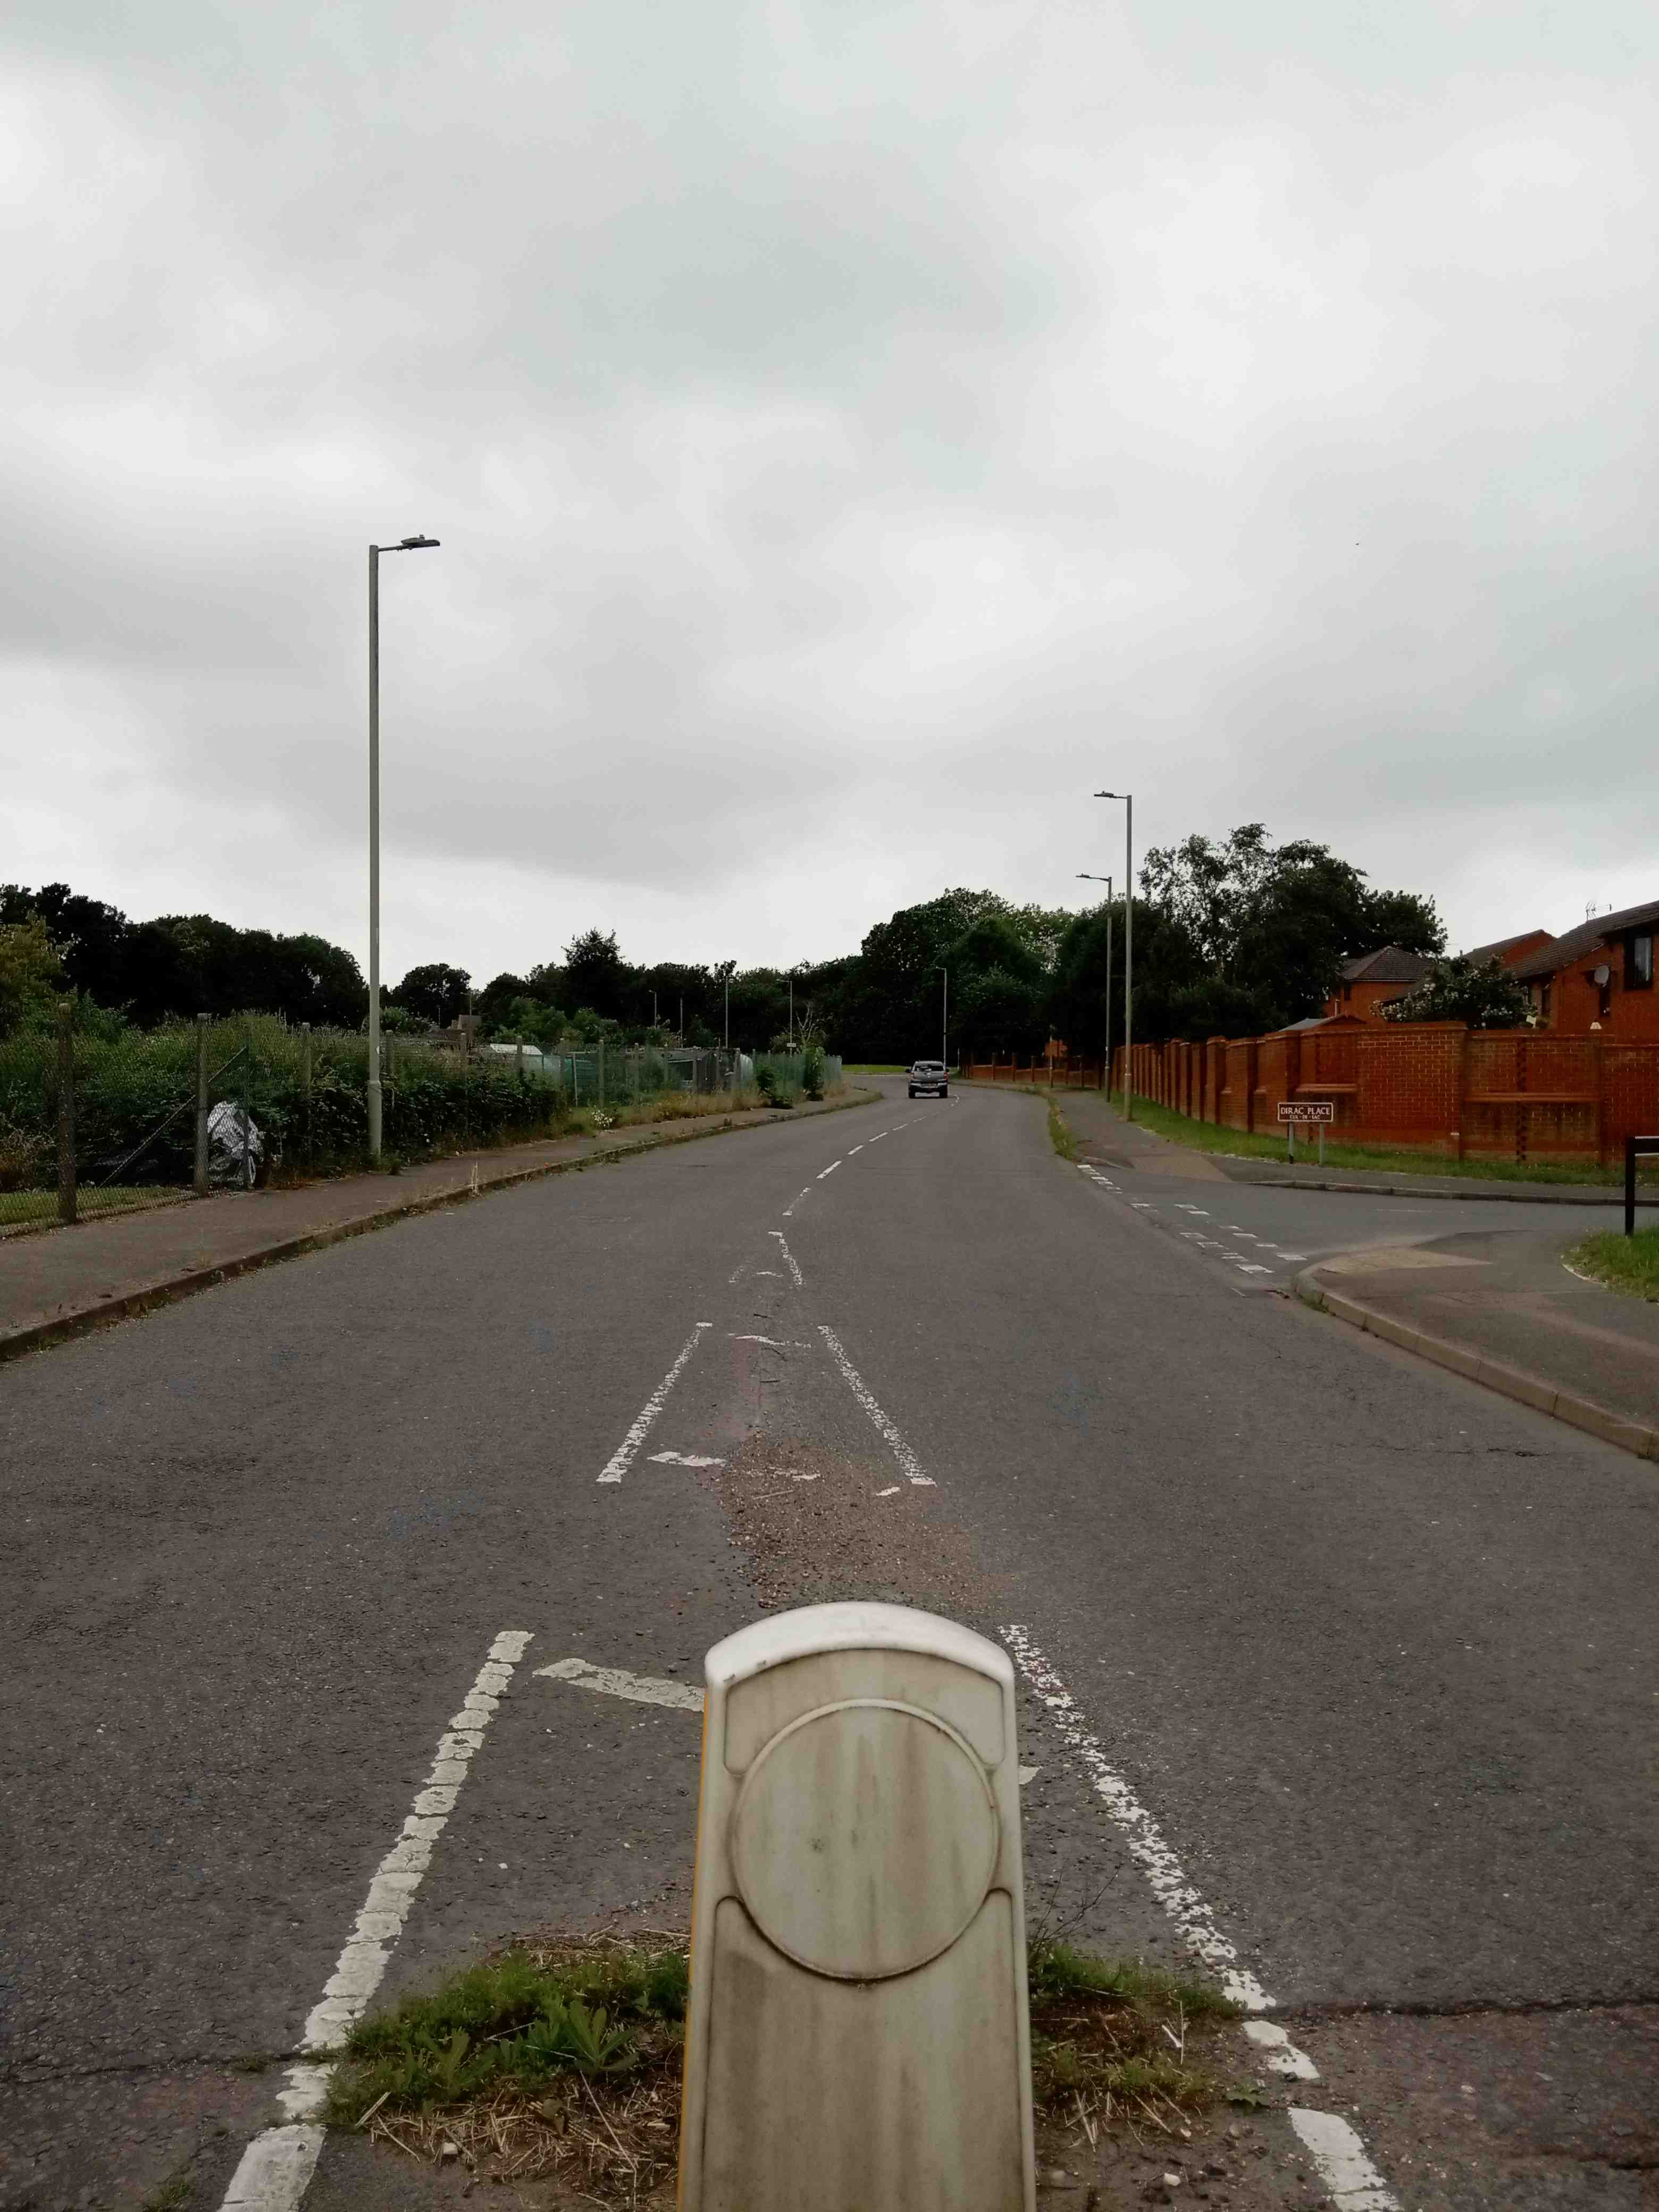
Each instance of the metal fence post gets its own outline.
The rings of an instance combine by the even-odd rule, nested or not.
[[[603,1035],[598,1042],[598,1077],[599,1106],[603,1111],[605,1097],[605,1047]]]
[[[199,1012],[197,1018],[196,1111],[193,1177],[193,1189],[198,1196],[207,1196],[210,1187],[209,1121],[209,1081],[208,1061],[210,1016]]]
[[[72,1225],[76,1220],[76,1169],[75,1143],[74,1006],[71,1000],[64,998],[58,1008],[58,1080],[57,1087],[58,1217],[61,1224]]]
[[[307,1173],[313,1170],[314,1158],[313,1091],[313,1048],[312,1024],[308,1021],[301,1024],[301,1085],[305,1121],[305,1148]]]

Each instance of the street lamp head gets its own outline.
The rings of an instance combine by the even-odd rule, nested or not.
[[[439,547],[441,542],[434,538],[417,535],[404,538],[396,550],[419,550]]]
[[[1094,795],[1098,798],[1118,799],[1125,799],[1131,795],[1107,790],[1097,791]]]

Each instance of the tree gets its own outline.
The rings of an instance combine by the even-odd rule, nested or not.
[[[1141,880],[1155,914],[1186,941],[1185,975],[1174,975],[1182,963],[1171,957],[1162,992],[1153,989],[1149,971],[1144,1006],[1139,905],[1136,908],[1136,1034],[1146,1036],[1212,1035],[1218,1024],[1231,1034],[1274,1029],[1316,1012],[1335,986],[1343,959],[1396,944],[1431,955],[1443,950],[1444,933],[1432,901],[1410,892],[1372,890],[1362,872],[1321,844],[1301,840],[1274,847],[1263,823],[1242,824],[1220,842],[1196,835],[1177,846],[1148,851]]]
[[[56,1000],[63,979],[63,964],[41,917],[34,914],[26,920],[0,924],[0,1036],[44,1018]]]
[[[1516,977],[1495,957],[1480,969],[1456,957],[1380,1010],[1384,1018],[1392,1022],[1461,1022],[1474,1029],[1504,1029],[1528,1025],[1532,1012],[1528,995]]]
[[[618,949],[615,932],[605,933],[593,927],[576,937],[566,946],[562,989],[568,1002],[590,1009],[606,1019],[620,1022],[626,1018],[630,972]]]
[[[33,891],[17,884],[0,885],[0,924],[18,924],[34,915],[42,921],[61,961],[64,975],[73,989],[108,1007],[118,1006],[128,994],[127,968],[131,926],[119,908],[76,893],[64,883],[53,883]]]
[[[410,969],[389,995],[392,1001],[412,1013],[445,1027],[465,1009],[471,981],[469,971],[441,963],[428,963]]]

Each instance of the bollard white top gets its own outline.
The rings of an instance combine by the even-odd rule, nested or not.
[[[854,1601],[825,1604],[795,1609],[750,1625],[714,1645],[706,1656],[706,1679],[710,1691],[725,1690],[779,1665],[808,1656],[838,1650],[890,1650],[928,1655],[979,1673],[1012,1690],[1014,1678],[1012,1659],[1000,1647],[958,1623],[915,1609],[886,1603]]]

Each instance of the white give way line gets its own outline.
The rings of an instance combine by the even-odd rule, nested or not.
[[[628,1431],[623,1441],[596,1480],[599,1484],[620,1484],[628,1468],[663,1407],[677,1381],[693,1355],[703,1333],[714,1324],[701,1321]]]
[[[397,1840],[379,1865],[349,1936],[301,2033],[301,2049],[321,2053],[339,2044],[362,2013],[379,1984],[471,1762],[532,1633],[516,1630],[499,1633],[462,1705],[440,1741],[435,1759]],[[288,2069],[287,2087],[277,2098],[289,2119],[261,2133],[247,2146],[222,2202],[222,2212],[293,2212],[309,2185],[325,2137],[325,2129],[314,2117],[322,2102],[332,2069],[327,2064],[303,2059]]]

